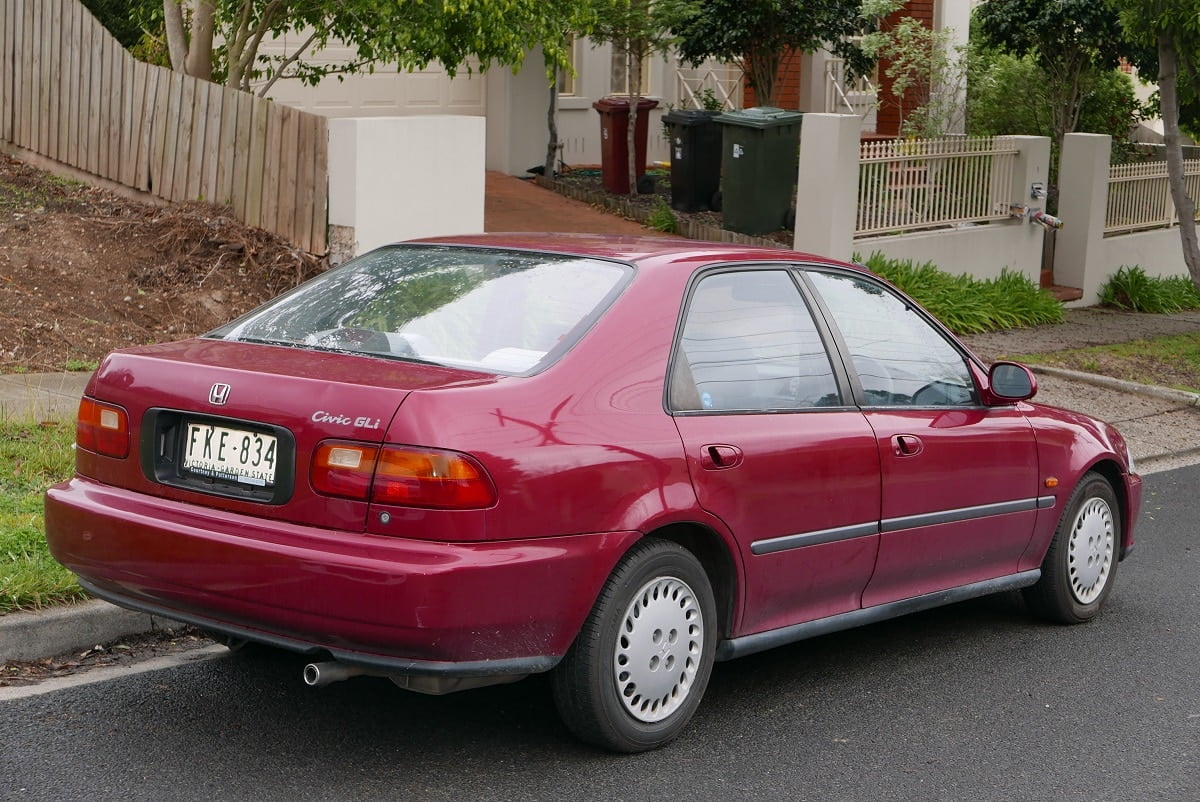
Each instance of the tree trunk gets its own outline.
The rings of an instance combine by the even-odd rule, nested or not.
[[[215,0],[196,0],[195,6],[191,22],[191,39],[185,64],[185,71],[190,75],[205,80],[211,80],[212,69],[213,44],[215,25]]]
[[[557,108],[558,92],[558,77],[561,68],[555,65],[550,86],[548,110],[547,115],[548,133],[549,133],[543,173],[546,178],[553,178],[556,173],[555,159],[558,146]],[[549,67],[549,59],[547,58],[546,62]]]
[[[772,107],[777,105],[776,90],[777,75],[782,64],[782,53],[771,49],[757,49],[750,57],[750,78],[755,94],[756,105],[760,107]]]
[[[639,56],[642,48],[635,47],[635,43],[631,41],[626,53],[627,59],[627,71],[629,95],[629,110],[627,130],[626,134],[627,138],[629,193],[632,197],[637,191],[637,175],[636,128],[638,113],[638,108],[641,97],[641,78],[642,60]]]
[[[1164,124],[1164,138],[1169,185],[1178,220],[1184,260],[1193,283],[1200,289],[1200,246],[1198,246],[1195,222],[1195,205],[1186,188],[1179,124],[1179,101],[1177,88],[1178,72],[1178,58],[1174,39],[1168,33],[1160,33],[1158,39],[1159,72],[1158,79],[1161,96],[1161,111]]]
[[[181,4],[182,0],[163,0],[164,24],[172,70],[179,72],[186,72],[186,66],[188,47],[188,40],[184,25]]]

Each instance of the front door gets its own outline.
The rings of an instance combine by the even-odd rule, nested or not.
[[[915,308],[872,277],[846,273],[813,271],[807,274],[840,333],[849,366],[859,382],[856,391],[877,443],[882,481],[879,562],[862,599],[866,607],[1015,573],[1018,561],[1032,535],[1038,502],[1037,455],[1032,427],[1015,406],[983,407],[965,355]]]

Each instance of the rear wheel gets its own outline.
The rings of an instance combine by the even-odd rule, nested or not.
[[[1025,591],[1026,601],[1034,612],[1049,619],[1069,624],[1080,623],[1095,617],[1111,591],[1117,572],[1121,532],[1120,512],[1115,493],[1107,480],[1095,473],[1087,473],[1073,493],[1043,562],[1041,580]]]
[[[554,699],[565,725],[584,741],[620,752],[640,752],[660,746],[675,738],[691,718],[702,697],[711,672],[717,631],[715,605],[710,584],[701,564],[691,553],[672,542],[650,539],[638,544],[624,557],[607,582],[574,644],[554,673]]]

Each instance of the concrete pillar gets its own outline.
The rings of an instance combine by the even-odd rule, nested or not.
[[[1064,137],[1058,180],[1059,192],[1058,216],[1065,224],[1057,234],[1054,266],[1055,284],[1082,289],[1082,302],[1089,305],[1099,303],[1099,289],[1107,278],[1104,274],[1103,237],[1107,207],[1111,138],[1107,134],[1069,133]]]
[[[482,233],[484,216],[484,187],[485,119],[477,116],[434,115],[428,116],[345,118],[329,120],[329,223],[345,232],[356,254],[399,240],[440,235]]]
[[[813,53],[800,54],[794,58],[800,58],[801,68],[800,72],[801,80],[799,91],[799,110],[805,112],[826,113],[826,64],[833,57],[827,50],[819,50]],[[843,107],[840,111],[846,111]]]
[[[1046,197],[1033,197],[1035,185],[1044,191],[1049,187],[1049,172],[1051,149],[1050,137],[1028,136],[1013,136],[1019,152],[1013,163],[1011,205],[1046,209]],[[1036,285],[1040,283],[1041,263],[1045,233],[1042,227],[1026,222],[1021,230],[1014,235],[1020,239],[1017,247],[1024,258],[1009,267],[1023,273]]]
[[[796,217],[793,246],[796,250],[848,260],[854,251],[853,239],[857,209],[861,119],[855,114],[805,114],[801,127],[801,141],[797,183]]]

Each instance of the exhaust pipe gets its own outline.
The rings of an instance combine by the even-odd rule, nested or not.
[[[306,684],[313,687],[320,687],[348,679],[355,676],[371,673],[368,669],[360,668],[333,661],[318,663],[310,663],[303,668],[303,679]]]

